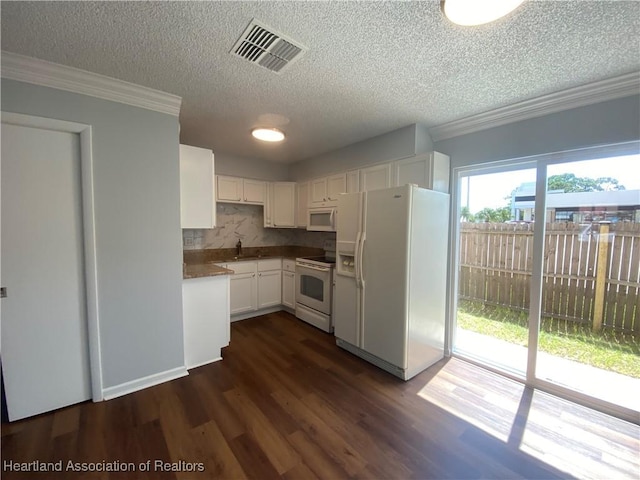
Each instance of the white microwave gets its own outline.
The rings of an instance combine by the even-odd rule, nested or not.
[[[307,230],[312,231],[336,231],[337,218],[336,220],[337,212],[336,207],[324,207],[322,208],[312,208],[308,209],[307,226]]]

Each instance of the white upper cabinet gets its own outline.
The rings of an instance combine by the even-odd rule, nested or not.
[[[346,173],[339,174],[330,176],[326,178],[327,186],[327,200],[331,202],[337,202],[339,195],[343,193],[347,193]]]
[[[310,181],[310,185],[309,206],[311,207],[315,206],[319,206],[328,201],[327,194],[327,186],[326,177],[321,178]]]
[[[360,191],[369,191],[391,187],[391,164],[382,164],[364,168],[360,170]]]
[[[415,184],[423,188],[428,188],[427,186],[429,181],[428,176],[428,170],[427,166],[428,162],[428,156],[419,156],[400,160],[393,163],[394,186],[401,186],[407,184]]]
[[[360,192],[360,184],[359,180],[360,174],[359,170],[353,170],[346,173],[346,193],[356,193]]]
[[[263,211],[264,228],[270,228],[274,227],[273,218],[273,185],[270,183],[266,183],[266,193]]]
[[[394,179],[393,183],[396,187],[411,183],[416,184],[421,187],[448,193],[449,189],[449,157],[439,152],[430,152],[430,153],[400,160],[393,162],[393,175]]]
[[[271,194],[269,199],[271,215],[273,222],[273,227],[280,228],[294,228],[297,226],[296,211],[296,184],[292,182],[274,182],[270,185],[271,189]]]
[[[217,175],[217,188],[216,192],[218,201],[241,202],[243,194],[243,178],[225,176]]]
[[[430,181],[431,189],[445,193],[449,193],[450,173],[450,157],[440,152],[431,152]]]
[[[179,155],[180,175],[181,227],[185,229],[198,228],[215,228],[215,191],[214,158],[211,150],[184,145],[180,145]]]
[[[266,191],[266,182],[257,180],[245,179],[236,177],[217,175],[217,200],[221,202],[254,204],[263,205],[265,201]]]
[[[244,202],[254,204],[264,204],[266,193],[266,182],[262,181],[255,180],[249,179],[243,179]]]
[[[300,227],[306,228],[307,224],[307,213],[309,202],[309,182],[305,182],[297,184],[297,226]]]
[[[342,193],[347,193],[346,178],[346,173],[342,173],[312,180],[310,183],[309,208],[320,207],[333,206],[337,205],[338,196]]]

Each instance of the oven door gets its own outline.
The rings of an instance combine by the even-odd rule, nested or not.
[[[296,302],[326,314],[331,315],[331,271],[330,267],[324,267],[313,265],[296,263],[297,288],[296,293]]]

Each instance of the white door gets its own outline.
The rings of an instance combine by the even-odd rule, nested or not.
[[[2,365],[9,416],[12,421],[91,399],[91,394],[83,252],[82,207],[79,136],[75,134],[4,124],[2,129],[1,180],[1,285],[7,288],[7,297],[2,300],[2,316],[1,339]]]

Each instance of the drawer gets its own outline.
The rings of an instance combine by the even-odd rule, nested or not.
[[[276,259],[267,259],[258,261],[258,271],[260,272],[272,270],[282,270],[282,261],[281,257]]]
[[[295,272],[295,260],[287,259],[283,259],[283,270],[286,271],[291,272]]]
[[[228,268],[234,271],[235,274],[252,273],[256,272],[256,261],[245,261],[243,262],[236,262],[230,263]]]

